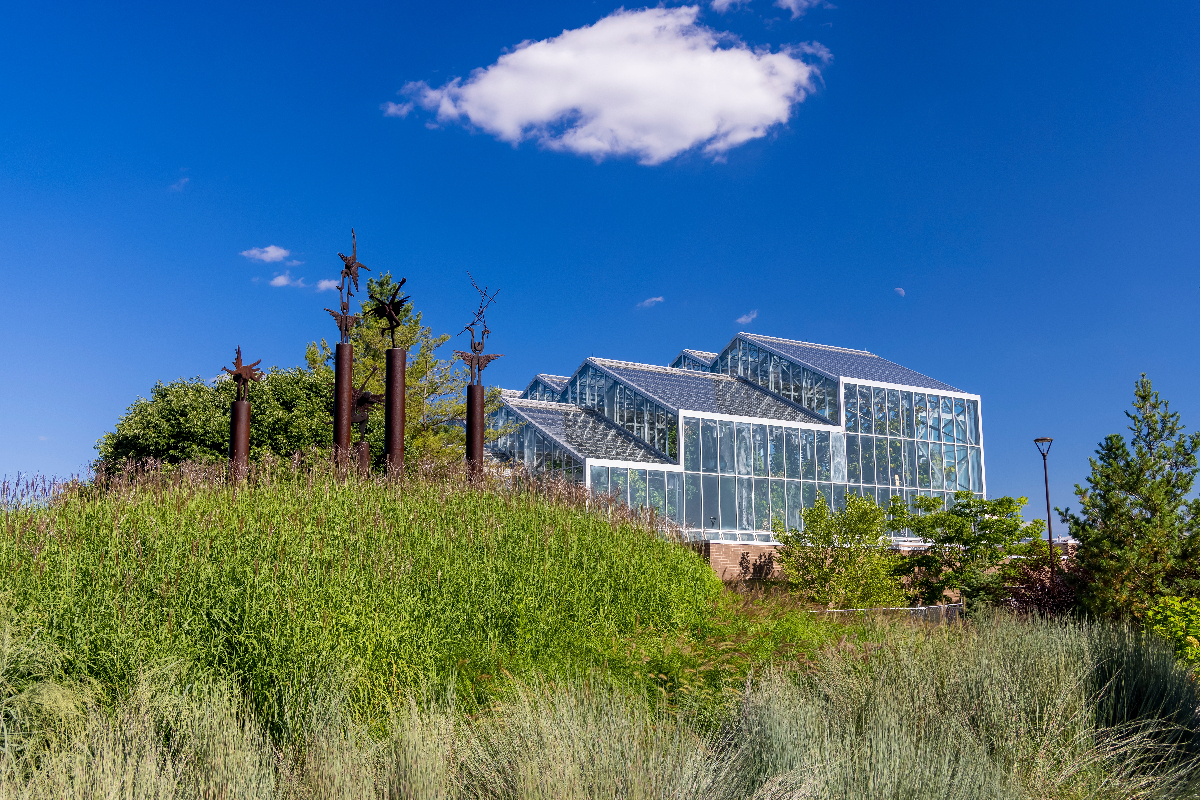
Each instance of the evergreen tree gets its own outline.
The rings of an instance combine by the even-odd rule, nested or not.
[[[1197,596],[1200,589],[1200,500],[1188,499],[1196,479],[1200,434],[1186,435],[1178,413],[1170,411],[1144,373],[1136,383],[1133,412],[1126,411],[1130,424],[1132,451],[1121,434],[1110,434],[1099,444],[1085,488],[1077,484],[1074,491],[1080,502],[1080,514],[1060,509],[1060,515],[1079,545],[1077,553],[1076,590],[1083,611],[1105,617],[1141,616],[1163,596]]]

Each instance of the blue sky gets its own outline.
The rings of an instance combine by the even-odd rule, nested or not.
[[[1064,505],[1101,436],[1122,429],[1134,379],[1145,370],[1191,425],[1200,425],[1196,305],[1200,290],[1200,9],[1194,3],[795,3],[800,16],[764,0],[725,5],[643,7],[562,0],[519,4],[28,4],[10,7],[0,37],[0,268],[5,278],[0,396],[0,474],[76,472],[94,456],[93,443],[155,380],[217,373],[239,343],[248,357],[283,366],[301,364],[305,342],[335,333],[317,283],[335,277],[353,225],[363,263],[402,276],[435,332],[457,331],[476,302],[465,272],[501,291],[490,322],[501,358],[485,373],[492,382],[519,389],[537,371],[568,373],[588,354],[664,364],[682,347],[716,349],[740,329],[868,350],[982,396],[990,494],[1025,494],[1042,504],[1041,463],[1031,439],[1053,435],[1051,495]],[[241,254],[273,246],[289,253],[266,263]],[[657,13],[658,39],[644,32]]]

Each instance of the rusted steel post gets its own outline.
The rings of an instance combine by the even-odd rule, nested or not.
[[[353,345],[348,343],[337,343],[335,352],[334,441],[334,453],[337,460],[348,459],[351,454],[351,418],[354,406],[353,395]]]
[[[360,441],[355,446],[357,465],[359,473],[364,476],[370,474],[371,464],[370,448],[367,441]]]
[[[244,480],[248,471],[250,421],[250,402],[245,400],[236,400],[231,404],[230,421],[229,456],[232,478],[237,481]]]
[[[467,386],[467,397],[466,454],[470,476],[477,478],[482,474],[484,451],[484,409],[485,387],[477,384]]]
[[[388,348],[385,353],[386,364],[385,419],[385,462],[389,472],[403,473],[404,464],[405,405],[406,387],[406,350],[401,348]]]

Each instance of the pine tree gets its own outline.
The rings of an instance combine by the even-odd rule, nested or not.
[[[1186,435],[1178,413],[1171,411],[1144,373],[1136,383],[1132,413],[1127,410],[1132,436],[1129,445],[1121,434],[1106,435],[1090,462],[1091,471],[1086,488],[1077,484],[1074,491],[1080,501],[1080,514],[1060,509],[1061,518],[1079,544],[1074,574],[1080,607],[1087,613],[1104,617],[1142,616],[1161,596],[1196,596],[1200,586],[1200,500],[1188,499],[1196,478],[1200,433]]]

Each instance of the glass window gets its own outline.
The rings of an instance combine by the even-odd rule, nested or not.
[[[875,444],[876,480],[877,485],[885,487],[891,485],[891,480],[889,467],[888,440],[883,437],[876,437]]]
[[[966,435],[966,427],[965,404],[961,398],[955,398],[954,402],[955,422],[955,441],[960,444],[964,444],[967,442]]]
[[[754,530],[753,479],[746,477],[737,477],[737,529],[742,530]]]
[[[878,436],[885,436],[887,433],[887,413],[886,390],[879,388],[873,388],[874,433]]]
[[[754,530],[770,530],[771,521],[770,508],[770,480],[763,478],[754,478],[754,504],[752,526]]]
[[[932,490],[944,490],[943,477],[944,473],[942,457],[942,445],[938,443],[930,443],[929,458],[930,458],[931,486]]]
[[[660,516],[666,517],[666,485],[664,471],[650,471],[647,480],[647,504]]]
[[[752,425],[745,423],[736,423],[735,429],[736,433],[736,448],[735,452],[736,464],[736,474],[744,476],[753,475],[752,454]]]
[[[832,502],[833,499],[832,484],[828,483],[817,483],[817,492],[824,501],[828,508],[833,509]]]
[[[769,433],[769,459],[770,475],[777,478],[785,477],[785,459],[784,428],[777,426],[770,426]]]
[[[748,348],[748,370],[746,374],[749,380],[755,383],[760,383],[759,368],[759,348],[755,345],[749,343]]]
[[[786,528],[790,531],[798,531],[801,527],[801,513],[803,505],[802,487],[800,481],[788,480],[786,484],[787,497]]]
[[[929,443],[919,441],[916,445],[917,471],[917,485],[922,489],[930,489],[930,481]]]
[[[629,469],[630,499],[630,506],[636,509],[646,506],[647,502],[647,470]]]
[[[802,477],[806,479],[815,479],[815,467],[816,463],[815,450],[815,435],[814,431],[810,430],[801,429],[800,433],[802,458],[801,456]]]
[[[843,510],[845,507],[845,499],[847,487],[843,484],[835,484],[832,485],[832,505],[835,510]]]
[[[966,417],[967,439],[968,444],[974,445],[979,444],[978,405],[977,401],[973,400],[966,400]]]
[[[605,466],[598,466],[592,465],[590,469],[591,490],[594,495],[603,495],[609,493],[609,477],[608,479],[609,468]]]
[[[718,471],[718,446],[717,425],[714,420],[701,420],[701,441],[702,471],[708,473],[714,473]]]
[[[816,502],[817,489],[815,483],[805,481],[803,484],[803,502],[804,508],[810,508],[815,506]]]
[[[954,439],[953,398],[944,395],[941,399],[942,442],[953,443]]]
[[[976,447],[970,447],[969,451],[970,459],[970,487],[973,492],[983,492],[981,461],[981,455],[980,448]]]
[[[826,403],[826,384],[823,378],[814,375],[814,410],[823,416],[827,416]]]
[[[903,436],[910,439],[915,437],[913,397],[912,392],[904,391],[901,394],[901,405],[903,417]]]
[[[732,474],[736,472],[735,463],[735,426],[733,422],[725,421],[718,421],[719,436],[720,472],[724,474]]]
[[[929,429],[930,433],[929,438],[932,441],[941,441],[941,437],[940,416],[939,412],[940,406],[940,398],[936,395],[928,395]]]
[[[905,456],[904,485],[907,487],[915,487],[917,484],[917,472],[915,442],[911,439],[905,441]]]
[[[966,446],[962,445],[956,446],[957,456],[957,468],[958,488],[960,491],[965,490],[970,490],[969,458]]]
[[[684,522],[687,527],[701,529],[705,527],[704,510],[702,502],[701,475],[695,474],[685,474],[684,479]]]
[[[902,434],[902,425],[900,407],[900,402],[899,390],[886,390],[887,418],[887,422],[888,426],[887,430],[889,437],[900,437]]]
[[[798,428],[784,428],[785,446],[785,467],[786,477],[790,479],[801,479],[801,460],[800,433]]]
[[[703,505],[703,510],[704,525],[706,529],[715,530],[720,529],[720,501],[719,480],[718,476],[705,474],[702,481]]]
[[[629,503],[628,492],[629,478],[628,473],[628,469],[615,467],[610,469],[610,491],[616,495],[618,499],[627,504]]]
[[[957,490],[957,464],[953,445],[943,444],[944,451],[943,462],[945,489],[952,492]]]
[[[889,451],[889,487],[895,488],[903,486],[903,445],[900,439],[888,439]]]
[[[875,465],[874,438],[867,436],[862,436],[861,442],[862,483],[872,485],[875,483]]]
[[[847,480],[852,484],[857,484],[861,483],[860,459],[859,450],[859,436],[849,433],[846,437],[846,452]]]
[[[768,447],[767,426],[763,424],[754,424],[752,428],[752,459],[753,475],[757,477],[765,477],[769,476],[768,467]]]
[[[781,359],[781,394],[791,400],[794,396],[794,391],[791,366],[790,362]]]
[[[840,431],[831,432],[831,478],[834,483],[846,483],[847,477],[846,434]]]
[[[738,526],[737,511],[737,478],[733,476],[722,475],[720,483],[720,501],[721,511],[720,526],[722,530],[737,530]]]
[[[830,481],[830,435],[828,431],[818,431],[816,434],[816,476],[818,481]]]
[[[840,407],[838,387],[838,382],[833,379],[827,379],[827,386],[828,418],[836,424],[842,424],[840,412]]]
[[[851,384],[847,383],[844,387],[844,406],[846,418],[846,430],[851,433],[858,433],[858,416],[857,412],[858,402],[858,388],[856,384]]]
[[[786,526],[787,521],[786,484],[783,480],[773,479],[770,483],[770,513],[771,517],[770,526],[772,530]]]
[[[926,397],[924,393],[919,393],[914,396],[914,413],[916,425],[915,435],[918,440],[924,440],[928,439],[928,414],[926,408]]]
[[[672,521],[678,523],[682,522],[681,512],[682,508],[681,500],[682,480],[682,474],[678,472],[666,472],[665,477],[666,488],[665,507],[665,513],[667,518]]]
[[[859,409],[859,423],[862,433],[869,434],[873,433],[872,418],[871,391],[869,386],[860,386],[858,391]]]

